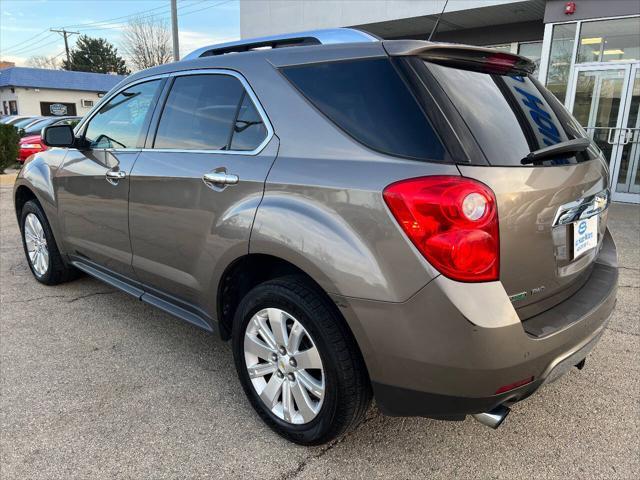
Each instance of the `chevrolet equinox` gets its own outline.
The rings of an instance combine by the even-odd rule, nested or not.
[[[359,30],[338,29],[264,38],[204,47],[183,60],[132,74],[117,86],[74,128],[62,124],[43,128],[42,138],[51,149],[35,154],[20,172],[14,188],[15,207],[29,268],[40,283],[55,286],[82,271],[231,342],[239,380],[256,413],[279,434],[299,444],[320,444],[339,436],[362,420],[373,397],[383,414],[461,420],[468,414],[496,429],[514,404],[575,366],[580,367],[601,336],[615,303],[618,271],[615,245],[607,228],[609,171],[600,151],[561,103],[533,77],[534,64],[525,58],[484,48],[411,40],[385,41]]]

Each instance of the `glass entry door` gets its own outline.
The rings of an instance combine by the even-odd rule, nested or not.
[[[626,121],[623,125],[624,129],[624,137],[621,139],[620,158],[617,170],[614,178],[617,178],[617,184],[615,184],[615,190],[623,201],[638,201],[640,193],[640,175],[638,171],[640,162],[640,66],[636,65],[632,68],[631,77],[631,82],[628,88],[625,110],[623,116]]]
[[[612,181],[611,186],[614,200],[640,203],[640,187],[638,175],[638,156],[640,152],[640,133],[638,119],[638,107],[640,99],[640,80],[638,80],[638,66],[633,64],[602,64],[576,67],[569,93],[569,109],[599,147],[609,161]]]

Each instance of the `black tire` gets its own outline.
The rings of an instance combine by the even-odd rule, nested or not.
[[[71,280],[77,276],[78,271],[63,260],[56,243],[50,226],[46,217],[41,207],[36,200],[31,200],[26,202],[22,208],[20,215],[20,227],[23,246],[27,261],[32,272],[37,281],[46,285],[56,285]],[[49,261],[46,271],[41,275],[36,272],[29,256],[25,236],[25,220],[29,214],[35,215],[38,219],[43,229],[49,255]]]
[[[263,283],[251,290],[242,300],[234,317],[232,345],[235,362],[241,384],[253,407],[264,421],[277,433],[293,442],[304,445],[319,445],[337,438],[362,421],[371,402],[371,388],[366,369],[357,345],[344,321],[325,295],[300,276],[287,276]],[[254,314],[267,307],[280,309],[295,317],[310,334],[319,352],[325,373],[325,396],[320,409],[315,418],[308,423],[295,425],[287,422],[272,413],[259,397],[250,380],[244,358],[244,337],[247,326]]]

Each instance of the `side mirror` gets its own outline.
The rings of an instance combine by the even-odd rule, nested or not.
[[[42,128],[41,137],[44,144],[50,147],[73,147],[75,139],[73,129],[70,125],[54,125]]]

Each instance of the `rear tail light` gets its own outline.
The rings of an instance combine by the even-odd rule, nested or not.
[[[43,146],[41,144],[37,143],[27,143],[23,144],[20,144],[19,147],[21,149],[35,149],[39,150],[43,149]]]
[[[468,282],[482,282],[499,280],[499,240],[497,207],[494,193],[485,185],[477,181],[462,177],[452,176],[433,176],[409,179],[392,184],[385,188],[383,196],[391,212],[411,241],[432,265],[446,276],[454,280]]]

